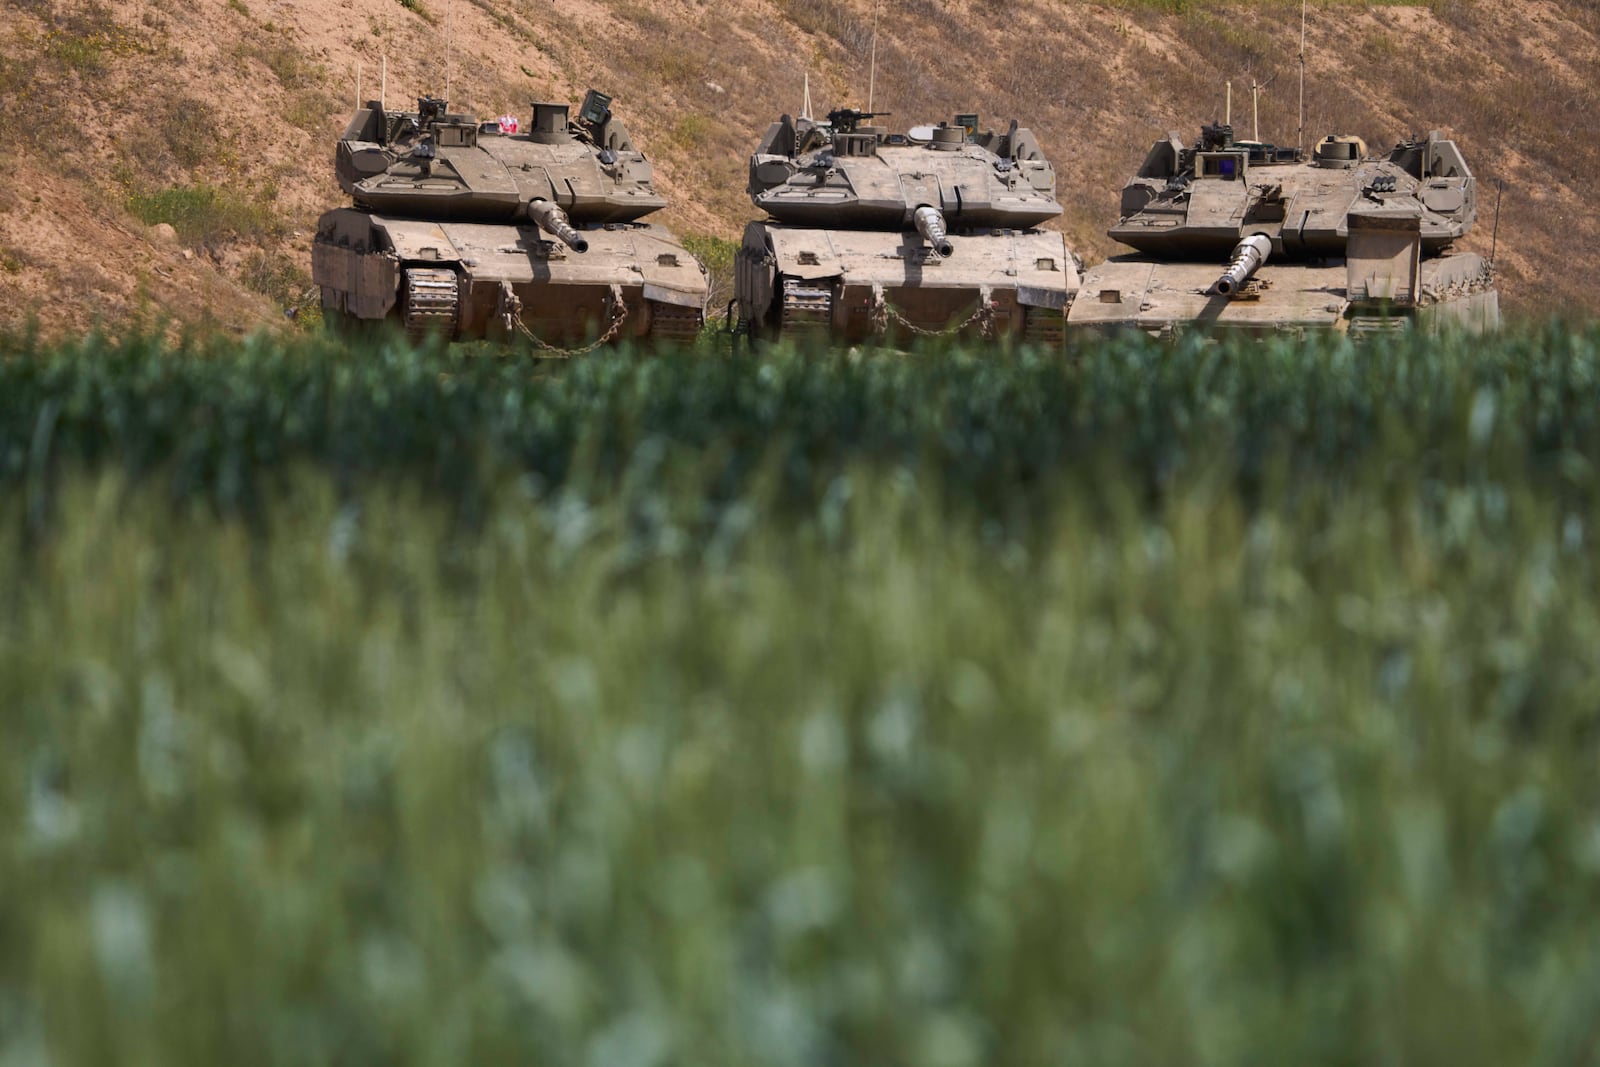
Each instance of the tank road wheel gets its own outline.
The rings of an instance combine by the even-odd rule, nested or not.
[[[447,268],[414,268],[405,268],[402,299],[404,324],[407,332],[417,339],[434,332],[442,334],[446,340],[454,339],[459,323],[459,287],[456,272]]]
[[[831,287],[809,286],[795,279],[782,279],[778,339],[782,341],[825,339],[830,332],[833,315],[833,295]]]
[[[649,339],[655,345],[667,344],[686,346],[693,344],[698,337],[704,324],[704,313],[700,307],[674,305],[652,300],[649,305],[650,314]]]

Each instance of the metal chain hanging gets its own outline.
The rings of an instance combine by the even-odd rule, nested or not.
[[[988,291],[982,291],[974,311],[963,321],[941,329],[924,328],[911,321],[888,300],[880,288],[875,287],[875,303],[873,313],[874,326],[879,333],[886,333],[890,319],[921,337],[947,337],[958,333],[974,323],[979,323],[981,335],[986,339],[992,336],[995,305]]]
[[[594,351],[615,339],[628,317],[629,310],[619,285],[612,285],[612,297],[614,310],[612,319],[607,329],[589,345],[576,348],[564,348],[547,343],[535,335],[522,321],[520,315],[511,314],[511,321],[517,331],[533,345],[541,351],[565,358],[584,355]]]

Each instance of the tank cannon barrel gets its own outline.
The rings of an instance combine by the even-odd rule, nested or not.
[[[572,226],[564,212],[559,206],[549,201],[537,200],[527,203],[527,213],[539,228],[555,237],[577,252],[582,253],[588,251],[588,243],[581,233]]]
[[[1231,263],[1215,284],[1214,289],[1219,295],[1230,297],[1237,293],[1268,259],[1271,251],[1270,239],[1260,234],[1242,239],[1233,249]]]
[[[929,243],[935,254],[941,258],[949,257],[954,252],[954,245],[948,240],[946,222],[939,210],[930,206],[924,205],[917,208],[913,214],[913,220],[918,231]]]

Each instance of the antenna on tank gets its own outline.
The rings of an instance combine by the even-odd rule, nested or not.
[[[356,63],[355,82],[355,106],[358,110],[362,105],[362,65],[359,61]]]
[[[380,106],[386,111],[386,78],[387,56],[385,51],[381,59],[380,90]]]
[[[1302,0],[1302,30],[1299,54],[1299,113],[1297,135],[1297,152],[1303,152],[1304,144],[1305,104],[1305,85],[1306,57],[1305,53],[1307,0]]]
[[[1225,124],[1231,127],[1232,123],[1231,114],[1231,99],[1232,101],[1231,80],[1226,85]]]
[[[873,25],[871,49],[871,57],[869,71],[869,90],[867,111],[871,111],[873,107],[875,84],[876,57],[878,38],[878,26],[881,9],[881,0],[874,5]]]
[[[453,19],[453,0],[447,3],[446,35],[445,44],[446,72],[445,99],[450,101],[451,95],[452,67],[452,56],[451,51]]]
[[[1253,110],[1253,141],[1260,143],[1259,120],[1259,93],[1269,87],[1276,78],[1276,73],[1264,83],[1258,83],[1253,80],[1251,87]]]
[[[800,113],[800,117],[804,119],[811,119],[812,103],[809,87],[809,72],[805,72],[803,103]]]
[[[1496,178],[1497,193],[1495,219],[1492,236],[1491,253],[1489,260],[1489,268],[1493,270],[1496,260],[1497,242],[1501,203],[1506,182],[1503,178]]]

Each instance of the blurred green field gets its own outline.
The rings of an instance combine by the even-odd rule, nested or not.
[[[554,368],[381,345],[354,354],[326,342],[0,344],[0,1064],[341,1064],[760,1065],[1593,1063],[1600,1054],[1600,330],[1547,327],[1487,342],[1081,348],[1069,360],[975,354],[602,357]]]

